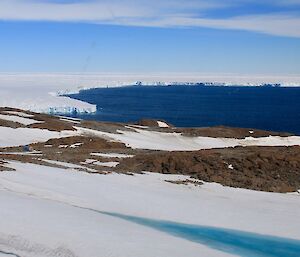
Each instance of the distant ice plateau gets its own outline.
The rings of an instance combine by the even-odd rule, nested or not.
[[[134,85],[147,86],[151,85],[164,86],[180,85],[193,86],[256,86],[281,87],[300,87],[300,75],[284,76],[242,75],[236,75],[230,74],[220,75],[189,73],[152,73],[148,74],[94,73],[0,73],[0,106],[16,108],[37,112],[54,114],[83,113],[92,113],[96,111],[96,106],[92,104],[69,98],[65,95],[76,93],[86,89],[108,87],[116,87]]]

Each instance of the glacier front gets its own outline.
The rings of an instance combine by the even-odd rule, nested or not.
[[[141,85],[173,85],[185,83],[189,85],[202,81],[208,84],[225,85],[223,86],[236,85],[254,86],[268,84],[279,84],[283,86],[300,86],[300,76],[261,76],[239,75],[233,75],[191,74],[171,73],[157,74],[153,73],[145,74],[127,74],[105,73],[0,73],[0,107],[6,107],[17,108],[41,113],[56,114],[85,113],[92,113],[96,111],[96,105],[69,98],[64,96],[70,93],[78,92],[82,89],[86,89],[104,87],[113,87],[127,85],[133,85],[137,83],[136,81],[141,81]]]
[[[63,85],[59,83],[60,77],[43,75],[30,75],[22,74],[24,75],[16,74],[0,74],[0,107],[6,107],[22,109],[40,113],[57,114],[86,113],[92,113],[96,111],[96,105],[73,99],[64,96],[60,96],[57,92],[66,87],[72,87],[72,82],[66,83]]]

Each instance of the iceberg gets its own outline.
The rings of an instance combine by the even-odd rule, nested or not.
[[[20,109],[34,112],[52,114],[63,114],[86,113],[92,113],[96,111],[96,105],[91,104],[60,95],[58,92],[63,86],[58,81],[57,83],[47,77],[33,76],[28,77],[19,75],[13,76],[15,75],[8,76],[0,75],[0,107],[7,107]],[[67,84],[65,86],[72,86]]]

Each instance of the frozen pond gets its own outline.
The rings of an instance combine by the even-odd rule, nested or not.
[[[115,217],[149,227],[174,236],[205,245],[214,249],[244,257],[289,257],[299,257],[300,251],[300,241],[291,239],[270,236],[234,230],[219,228],[204,226],[192,225],[151,219],[106,212],[100,212],[104,214]]]

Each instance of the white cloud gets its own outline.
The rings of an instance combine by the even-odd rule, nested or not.
[[[300,5],[300,0],[278,0],[279,4],[284,5]]]
[[[138,22],[136,25],[133,21],[130,25],[158,26],[156,27],[171,27],[175,26],[188,27],[204,27],[220,29],[225,29],[244,30],[258,32],[272,35],[281,36],[296,37],[300,37],[300,18],[296,17],[289,16],[283,15],[259,15],[255,16],[244,16],[236,17],[228,19],[207,19],[188,17],[172,17],[144,23]]]
[[[65,2],[61,1],[21,0],[0,0],[0,19],[5,20],[38,20],[61,21],[86,21],[88,22],[95,21],[99,22],[104,21],[113,21],[117,19],[126,17],[128,18],[155,17],[161,15],[171,15],[180,12],[192,13],[196,9],[198,10],[217,7],[219,4],[212,2],[190,0],[187,4],[184,0],[175,0],[171,1],[165,0],[156,1],[136,0],[105,0],[83,1],[71,1]]]
[[[66,4],[49,2],[18,0],[1,0],[0,5],[0,19],[5,20],[30,20],[34,21],[38,20],[57,21],[88,21],[86,22],[99,21],[112,20],[114,16],[122,18],[123,17],[137,17],[141,15],[146,15],[146,12],[139,7],[133,8],[129,5],[117,5],[113,3],[106,4],[106,1],[84,2],[77,2]]]
[[[137,0],[92,0],[88,1],[62,0],[0,0],[0,20],[48,21],[77,22],[85,22],[103,24],[112,24],[130,26],[180,27],[203,27],[223,29],[232,29],[252,31],[280,36],[300,37],[300,17],[289,14],[241,16],[223,19],[211,18],[201,18],[207,9],[211,9],[227,7],[238,4],[249,3],[249,0],[213,0],[209,1],[199,0],[159,0],[155,1]],[[272,4],[283,5],[296,5],[300,4],[300,0],[274,0]]]

